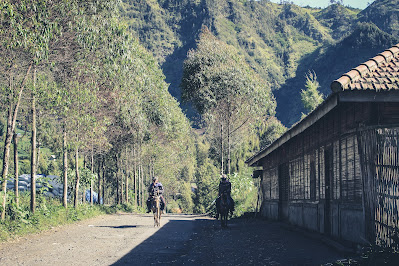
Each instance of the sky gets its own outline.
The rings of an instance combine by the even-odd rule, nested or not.
[[[290,2],[294,2],[294,4],[301,6],[306,6],[308,5],[312,7],[326,7],[330,4],[330,0],[289,0]],[[367,6],[368,1],[369,3],[373,2],[373,0],[343,0],[343,4],[346,6],[349,5],[349,6],[361,9],[365,9]],[[280,3],[280,0],[271,0],[271,1],[276,3]]]

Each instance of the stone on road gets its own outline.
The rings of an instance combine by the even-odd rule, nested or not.
[[[126,214],[116,214],[104,216],[57,228],[41,234],[31,236],[10,242],[0,244],[0,265],[150,265],[154,264],[195,265],[319,265],[341,259],[341,255],[316,239],[308,238],[299,233],[288,231],[278,223],[254,219],[234,219],[229,221],[229,227],[225,229],[220,228],[220,222],[206,216],[196,215],[164,215],[161,220],[161,228],[154,228],[152,215]]]

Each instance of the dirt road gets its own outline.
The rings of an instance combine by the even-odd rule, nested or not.
[[[153,228],[153,219],[151,215],[116,214],[100,217],[87,221],[54,229],[48,232],[0,245],[0,265],[149,265],[153,264],[196,265],[208,265],[212,264],[225,265],[318,265],[342,258],[342,256],[320,242],[282,228],[280,224],[254,219],[238,219],[230,221],[230,226],[226,229],[221,229],[219,222],[206,216],[184,215],[163,215],[162,220],[162,228]]]

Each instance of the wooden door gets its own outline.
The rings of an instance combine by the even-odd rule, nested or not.
[[[288,210],[289,190],[289,168],[287,163],[286,163],[279,166],[279,171],[278,175],[279,181],[279,219],[282,220],[288,220]]]
[[[332,146],[328,146],[324,151],[324,155],[325,175],[325,195],[324,216],[324,233],[328,235],[332,234],[331,233],[331,204],[332,190],[333,168],[333,155]]]

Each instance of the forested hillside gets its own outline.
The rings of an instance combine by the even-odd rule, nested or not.
[[[181,66],[189,49],[195,48],[195,39],[198,35],[202,25],[206,25],[219,39],[235,47],[253,69],[266,81],[265,85],[273,89],[277,102],[277,116],[287,127],[299,120],[302,112],[305,112],[300,99],[300,91],[304,88],[306,72],[314,70],[321,85],[321,90],[325,95],[329,95],[329,84],[343,73],[372,56],[379,49],[388,47],[397,41],[397,0],[377,0],[363,11],[336,4],[331,5],[325,9],[305,8],[287,3],[280,5],[265,0],[259,1],[222,0],[214,1],[201,0],[195,1],[160,0],[156,1],[143,0],[139,1],[126,1],[122,11],[130,28],[147,48],[154,53],[160,63],[173,96],[180,98]],[[189,107],[189,117],[193,114]]]

